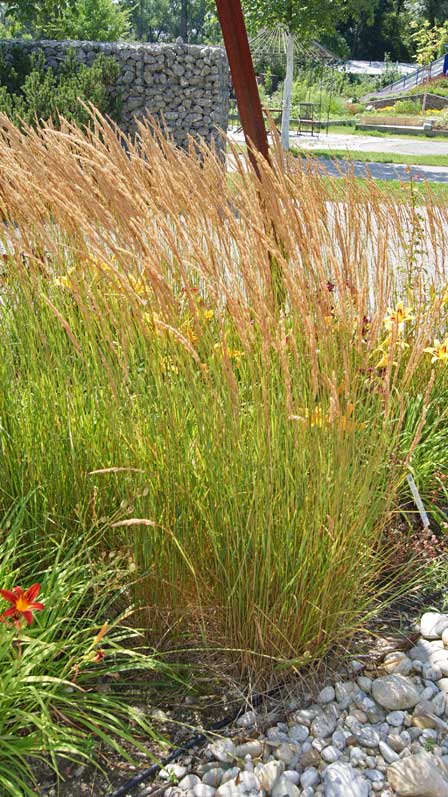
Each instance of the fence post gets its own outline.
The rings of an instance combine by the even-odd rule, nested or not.
[[[269,146],[259,94],[240,0],[216,0],[218,14],[230,67],[233,85],[237,99],[239,114],[251,162],[258,173],[257,164],[252,151],[253,147],[269,161]]]

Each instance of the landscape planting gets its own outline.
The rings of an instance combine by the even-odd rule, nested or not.
[[[319,657],[344,632],[351,633],[385,587],[382,577],[397,556],[390,532],[400,503],[407,496],[406,475],[413,468],[423,496],[444,495],[444,481],[436,475],[445,469],[446,321],[445,227],[440,206],[395,205],[371,184],[368,203],[351,179],[346,179],[343,203],[328,202],[323,179],[293,163],[293,172],[263,167],[261,187],[245,166],[226,179],[220,161],[205,151],[201,162],[140,130],[141,140],[126,153],[115,145],[114,131],[102,122],[97,134],[47,128],[20,133],[4,120],[1,149],[4,228],[1,393],[3,511],[23,501],[29,544],[39,539],[41,550],[65,532],[88,536],[99,521],[108,528],[103,545],[125,547],[139,570],[137,597],[148,605],[149,626],[160,629],[182,614],[182,627],[247,664],[263,669],[277,662],[301,664]]]
[[[306,6],[293,0],[12,0],[0,4],[0,351],[0,797],[389,797],[448,797],[448,603],[446,590],[448,509],[448,191],[446,15],[426,3],[310,0]],[[417,55],[422,67],[398,62]]]

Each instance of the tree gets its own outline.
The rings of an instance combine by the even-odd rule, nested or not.
[[[121,0],[121,6],[128,11],[134,35],[139,40],[153,42],[157,42],[162,39],[171,38],[169,33],[175,26],[172,4],[169,0]]]
[[[368,60],[382,60],[387,52],[392,60],[410,60],[412,52],[414,48],[409,38],[410,23],[413,16],[404,0],[379,0],[376,5],[370,18],[350,18],[339,25],[338,29],[348,44],[351,57]]]
[[[188,0],[181,0],[180,16],[180,20],[179,33],[181,37],[184,41],[188,41]]]
[[[448,0],[408,0],[407,4],[412,16],[417,20],[428,20],[430,27],[440,24],[448,19]]]
[[[242,0],[249,28],[255,32],[261,29],[283,26],[287,34],[286,73],[283,96],[282,131],[282,145],[287,150],[289,146],[289,129],[294,63],[294,40],[297,36],[304,42],[314,38],[335,33],[338,23],[350,16],[358,17],[362,14],[369,16],[376,4],[377,0],[341,0],[335,2],[331,0],[310,0],[305,4],[297,0]]]
[[[18,21],[37,38],[76,39],[103,41],[114,41],[126,35],[130,27],[128,11],[118,5],[112,0],[23,0],[17,1],[7,3],[7,12],[9,17]]]
[[[53,29],[57,38],[63,38],[99,41],[115,41],[126,36],[130,29],[130,23],[128,11],[120,7],[112,0],[77,0],[75,4],[70,3],[66,8],[59,19],[55,21]]]
[[[19,21],[9,16],[8,17],[6,3],[0,1],[0,39],[20,38],[24,32],[23,27]]]
[[[448,20],[440,25],[431,26],[427,19],[420,23],[415,20],[411,25],[412,31],[411,38],[416,46],[416,57],[417,63],[424,65],[429,63],[442,55],[448,42]]]
[[[173,41],[180,35],[185,42],[199,43],[210,36],[210,33],[217,31],[217,26],[213,29],[213,22],[214,0],[121,0],[121,6],[129,10],[133,29],[138,40],[147,41]]]
[[[70,5],[74,4],[74,0],[10,0],[6,2],[6,13],[8,17],[15,20],[20,23],[29,31],[34,30],[39,31],[45,24],[45,19],[53,20],[59,18]]]

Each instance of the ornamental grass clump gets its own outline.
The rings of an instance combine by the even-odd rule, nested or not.
[[[388,535],[410,467],[422,491],[433,489],[433,473],[446,465],[446,368],[434,352],[446,338],[447,233],[443,209],[430,200],[421,208],[413,201],[396,203],[373,184],[321,176],[313,164],[286,163],[280,150],[273,152],[273,168],[260,161],[260,181],[241,152],[232,152],[230,174],[210,151],[183,153],[142,124],[137,139],[122,146],[113,127],[97,116],[95,131],[83,133],[66,123],[62,129],[17,130],[3,118],[0,142],[0,206],[6,221],[0,336],[1,500],[4,505],[30,491],[29,528],[48,528],[61,517],[72,534],[110,517],[108,545],[128,545],[137,563],[138,584],[135,590],[150,634],[167,627],[173,640],[224,648],[241,663],[263,669],[278,664],[299,666],[322,655],[334,642],[349,635],[390,587],[397,535]]]

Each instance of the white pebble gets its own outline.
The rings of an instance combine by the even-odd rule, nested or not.
[[[335,746],[331,745],[326,747],[322,750],[321,756],[324,761],[329,764],[333,763],[339,759],[341,755],[341,752]]]
[[[293,718],[297,723],[309,726],[313,720],[317,715],[317,710],[313,709],[301,709],[296,711]]]
[[[296,785],[298,785],[300,781],[300,777],[299,773],[295,770],[285,770],[284,774],[282,775]]]
[[[233,779],[222,783],[220,787],[216,790],[216,797],[241,797],[241,793],[242,791],[237,783],[236,785],[235,779]]]
[[[221,785],[222,785],[234,779],[238,776],[240,772],[240,768],[238,767],[231,767],[231,768],[225,771],[222,777],[221,781]]]
[[[398,753],[393,750],[387,743],[381,740],[379,743],[379,748],[380,752],[384,759],[389,765],[397,761],[399,757]]]
[[[286,766],[291,765],[298,756],[300,751],[296,744],[292,743],[282,743],[275,749],[274,754],[277,759],[285,763]]]
[[[263,743],[259,740],[255,739],[242,744],[235,747],[235,755],[239,758],[244,758],[249,755],[253,758],[256,758],[262,755],[263,749]]]
[[[439,692],[432,700],[433,709],[435,714],[440,717],[446,712],[447,706],[447,698],[445,692]]]
[[[293,741],[301,743],[305,741],[309,736],[309,729],[304,725],[298,724],[290,727],[289,730],[289,736]]]
[[[240,790],[246,792],[256,792],[260,790],[260,783],[258,779],[253,772],[242,771],[239,777],[239,782]]]
[[[346,741],[347,737],[343,730],[336,730],[331,737],[333,745],[340,751],[344,750],[346,746]]]
[[[405,712],[397,710],[393,711],[386,715],[386,720],[388,724],[394,727],[399,727],[403,726],[405,718]]]
[[[336,696],[334,688],[332,686],[328,686],[322,689],[317,698],[317,702],[322,704],[326,704],[334,701]]]
[[[236,724],[240,727],[250,727],[256,724],[257,716],[255,711],[252,710],[247,712],[242,715],[237,719]]]
[[[216,788],[212,787],[203,783],[197,783],[193,788],[193,792],[196,797],[214,797],[216,792]]]
[[[221,784],[224,773],[224,770],[220,768],[215,767],[210,769],[204,774],[202,778],[202,782],[210,786],[217,788]]]
[[[319,784],[320,780],[319,772],[315,767],[310,767],[304,771],[300,778],[300,782],[301,786],[305,789],[309,787],[313,788],[315,786]]]
[[[375,769],[367,769],[364,773],[367,778],[372,782],[379,782],[383,783],[384,781],[384,774]]]
[[[441,638],[443,633],[448,627],[448,615],[435,612],[428,612],[423,614],[420,623],[420,633],[425,639],[434,640]]]
[[[214,744],[209,745],[209,749],[214,758],[221,762],[226,763],[230,763],[234,760],[235,756],[235,746],[231,739],[220,739],[213,743]]]
[[[358,766],[361,764],[365,763],[366,757],[364,752],[361,748],[357,747],[352,747],[350,751],[350,761],[353,766]]]
[[[271,761],[264,765],[262,770],[257,771],[257,776],[263,791],[270,792],[274,783],[284,771],[284,763],[281,761]]]
[[[367,693],[370,693],[372,685],[372,681],[369,677],[365,676],[360,676],[357,678],[357,682],[361,690]]]
[[[200,783],[200,778],[196,775],[192,774],[188,774],[179,781],[178,787],[182,790],[186,790],[193,789],[196,785]]]
[[[300,797],[300,793],[299,790],[295,784],[289,780],[283,775],[281,775],[274,784],[271,793],[271,797]]]

